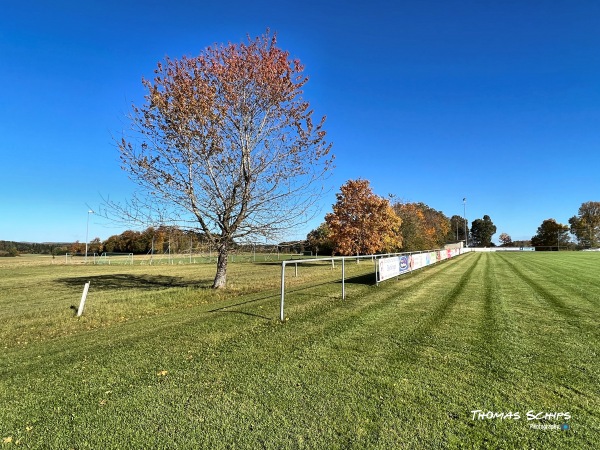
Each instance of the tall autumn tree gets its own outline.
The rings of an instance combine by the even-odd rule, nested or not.
[[[348,180],[336,195],[337,201],[333,206],[333,212],[326,215],[325,220],[330,232],[330,238],[334,245],[334,251],[340,255],[372,254],[382,251],[391,251],[399,249],[402,244],[400,230],[401,220],[395,213],[389,201],[374,194],[368,180]]]
[[[446,243],[450,229],[450,220],[440,211],[434,209],[423,203],[395,203],[393,207],[395,212],[402,220],[401,230],[403,241],[402,249],[405,251],[413,251],[439,248]]]
[[[600,247],[600,202],[589,201],[582,203],[576,216],[574,216],[569,219],[570,231],[577,239],[578,243],[581,248],[595,248]]]
[[[168,58],[157,66],[154,78],[141,80],[147,91],[144,105],[132,107],[132,136],[123,138],[119,144],[123,168],[142,189],[142,198],[129,203],[121,212],[133,218],[139,217],[145,205],[168,212],[170,221],[188,229],[194,224],[218,250],[217,270],[212,287],[221,288],[226,285],[227,257],[235,239],[247,239],[262,236],[278,236],[281,232],[309,219],[323,186],[319,182],[332,167],[331,145],[325,141],[324,117],[315,124],[308,102],[303,99],[303,88],[308,81],[302,63],[277,46],[276,36],[267,31],[264,35],[240,44],[215,45],[206,49],[196,57]]]

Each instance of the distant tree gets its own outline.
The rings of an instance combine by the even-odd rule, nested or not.
[[[101,240],[99,237],[95,237],[89,244],[89,248],[88,249],[89,253],[93,254],[96,253],[96,254],[100,254],[104,251],[103,249],[103,245]]]
[[[468,225],[468,221],[462,217],[458,215],[453,215],[450,219],[450,228],[448,232],[447,242],[454,242],[465,241],[465,229],[468,236],[470,230]]]
[[[168,251],[169,239],[169,232],[168,228],[163,226],[158,226],[160,227],[155,228],[153,237],[154,241],[154,246],[155,252],[162,253]]]
[[[106,239],[103,243],[103,249],[105,252],[109,252],[111,253],[116,251],[118,235],[113,235]]]
[[[501,233],[499,237],[499,239],[503,246],[507,247],[512,245],[512,238],[506,233]]]
[[[152,205],[163,205],[171,223],[181,223],[198,228],[219,253],[213,288],[224,288],[226,284],[228,253],[236,239],[257,238],[261,236],[275,236],[311,218],[316,202],[322,192],[322,180],[332,167],[331,145],[325,141],[324,118],[313,122],[313,111],[303,96],[303,89],[308,80],[302,63],[277,46],[276,37],[267,33],[244,43],[209,47],[196,57],[168,58],[157,66],[153,80],[144,79],[143,84],[147,92],[143,106],[133,106],[131,118],[134,137],[119,141],[122,166],[142,189],[139,200],[120,210],[120,215],[135,219]]]
[[[537,230],[537,234],[531,238],[531,244],[539,251],[559,250],[561,247],[566,249],[570,245],[570,240],[568,235],[569,231],[569,227],[565,225],[556,222],[553,218],[544,220]]]
[[[448,235],[450,231],[450,220],[441,212],[434,209],[423,203],[410,203],[395,203],[393,208],[396,213],[402,220],[401,230],[403,241],[402,250],[407,251],[413,251],[439,248],[447,242]]]
[[[582,204],[579,209],[578,215],[574,216],[569,219],[570,228],[570,232],[576,237],[579,247],[584,248],[596,248],[600,247],[600,202],[589,201]]]
[[[325,220],[331,234],[331,239],[334,245],[334,252],[344,255],[365,254],[372,254],[382,251],[390,251],[400,248],[402,244],[402,240],[400,232],[401,220],[395,213],[388,200],[381,198],[373,193],[367,180],[357,179],[346,182],[340,189],[340,193],[336,194],[337,201],[333,206],[333,212],[326,215]]]
[[[77,254],[82,253],[85,251],[85,245],[81,243],[77,240],[76,242],[70,245],[69,252],[73,254]]]
[[[53,255],[60,255],[65,254],[69,252],[69,245],[65,244],[63,245],[62,245],[54,247],[53,251]]]
[[[141,243],[140,247],[144,247],[144,253],[148,253],[152,252],[155,253],[159,253],[158,247],[158,243],[160,236],[157,236],[157,228],[150,226],[141,232],[139,239]]]
[[[492,246],[492,237],[496,232],[497,229],[488,215],[484,215],[482,219],[477,219],[472,222],[471,229],[471,239],[469,245],[473,247],[488,247]]]
[[[327,224],[328,223],[322,223],[320,226],[308,233],[307,238],[307,243],[310,248],[317,254],[332,255],[334,245],[331,238],[331,233]]]
[[[131,230],[127,230],[120,235],[120,245],[119,252],[126,253],[143,253],[145,249],[143,244],[140,239],[141,234],[139,231]]]

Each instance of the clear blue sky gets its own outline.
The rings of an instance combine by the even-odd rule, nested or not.
[[[288,238],[303,238],[331,208],[337,189],[347,180],[361,177],[370,180],[377,195],[392,194],[404,200],[425,203],[449,216],[463,213],[463,196],[469,222],[488,213],[500,232],[506,232],[516,239],[530,239],[544,219],[553,218],[565,224],[584,201],[600,201],[600,2],[593,0],[450,1],[253,1],[34,1],[3,2],[0,20],[0,240],[33,241],[85,241],[88,206],[97,209],[102,196],[125,200],[134,187],[120,168],[115,140],[128,125],[126,116],[131,104],[141,102],[144,92],[140,82],[166,56],[195,55],[214,42],[238,42],[264,32],[267,27],[278,33],[279,45],[303,62],[311,79],[304,92],[318,115],[327,115],[327,131],[336,157],[336,168],[319,218]],[[125,230],[90,216],[89,237],[105,238]]]

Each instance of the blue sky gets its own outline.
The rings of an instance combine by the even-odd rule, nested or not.
[[[278,33],[278,44],[304,63],[310,80],[304,92],[318,116],[327,114],[327,130],[336,158],[336,170],[328,181],[332,190],[323,198],[321,215],[288,238],[303,238],[329,212],[337,190],[347,179],[367,178],[378,195],[391,194],[405,201],[423,202],[449,216],[463,213],[463,197],[467,198],[466,210],[468,222],[487,214],[501,231],[517,239],[530,239],[544,219],[553,218],[565,224],[583,202],[600,199],[600,2],[583,0],[459,1],[452,0],[343,2],[191,1],[27,1],[4,3],[0,17],[0,240],[31,241],[85,241],[88,205],[96,210],[104,197],[125,200],[135,188],[120,167],[115,140],[129,126],[126,116],[132,103],[140,103],[144,94],[140,77],[150,77],[159,60],[197,54],[214,42],[238,42],[263,33],[267,27]],[[89,239],[120,233],[125,229],[90,215]]]

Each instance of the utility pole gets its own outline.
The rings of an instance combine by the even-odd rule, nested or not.
[[[88,244],[89,238],[88,240],[89,224],[89,220],[90,214],[94,214],[94,211],[90,209],[89,211],[88,209],[86,228],[86,236],[85,255],[85,263],[87,263],[88,255]]]
[[[468,240],[467,229],[466,210],[466,198],[467,197],[463,198],[463,206],[464,208],[463,212],[463,216],[465,229],[465,247],[468,247]]]

